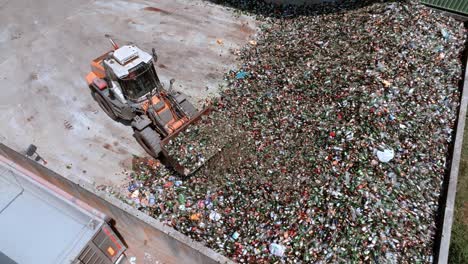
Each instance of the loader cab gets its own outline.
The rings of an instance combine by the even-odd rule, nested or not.
[[[147,64],[142,63],[130,71],[129,75],[126,77],[117,79],[122,90],[123,94],[127,100],[137,101],[141,98],[145,98],[145,96],[159,86],[159,79],[154,69],[152,61],[151,63]]]
[[[106,74],[112,84],[111,89],[126,100],[133,102],[140,102],[146,100],[146,95],[156,89],[160,89],[162,87],[159,79],[154,67],[152,56],[133,45],[127,45],[119,48],[109,54],[108,58],[104,60],[104,66],[106,70]]]

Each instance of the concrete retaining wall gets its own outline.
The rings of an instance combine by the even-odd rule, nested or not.
[[[463,141],[465,124],[468,107],[468,62],[467,64],[464,77],[464,83],[458,118],[454,147],[452,157],[449,177],[445,195],[446,195],[445,203],[439,206],[444,206],[443,211],[443,218],[442,222],[440,242],[438,250],[438,256],[437,263],[448,263],[449,250],[453,220],[458,177],[460,166],[461,154],[463,146]]]
[[[103,192],[95,191],[93,187],[88,185],[79,183],[76,179],[69,180],[59,175],[14,151],[0,143],[0,156],[8,161],[8,165],[27,174],[31,173],[55,185],[64,191],[111,217],[115,222],[115,227],[122,237],[125,243],[128,247],[128,252],[127,256],[135,256],[137,259],[137,263],[143,263],[147,264],[156,263],[232,263],[230,260],[197,242],[194,241],[169,227],[163,225],[158,221],[154,219],[113,197]]]

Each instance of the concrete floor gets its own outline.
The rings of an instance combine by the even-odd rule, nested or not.
[[[197,0],[164,0],[156,1],[134,0],[130,1],[80,0],[69,1],[55,0],[0,0],[0,90],[0,142],[20,151],[24,150],[32,143],[38,146],[39,152],[48,162],[47,167],[65,176],[74,175],[87,182],[98,184],[118,185],[125,178],[124,170],[130,166],[132,155],[145,155],[133,137],[131,128],[111,120],[100,109],[89,93],[84,77],[89,70],[89,61],[112,48],[105,35],[112,36],[119,45],[133,42],[148,51],[155,47],[159,55],[158,68],[162,81],[166,83],[173,77],[177,79],[176,88],[182,90],[192,97],[192,101],[197,102],[216,92],[224,73],[230,69],[236,69],[235,61],[229,50],[243,45],[251,39],[257,28],[253,18],[235,15],[225,8]]]

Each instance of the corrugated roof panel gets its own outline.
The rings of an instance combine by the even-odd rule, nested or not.
[[[458,13],[468,15],[468,0],[421,0],[421,2],[430,6],[431,6]]]

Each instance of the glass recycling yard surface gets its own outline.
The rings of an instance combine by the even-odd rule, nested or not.
[[[310,8],[297,7],[280,9],[259,2],[225,1],[257,14],[262,29],[256,40],[237,53],[242,67],[226,75],[229,85],[215,101],[216,115],[231,124],[228,144],[205,166],[188,179],[182,179],[156,161],[136,158],[127,193],[120,194],[121,198],[174,228],[238,262],[329,262],[372,261],[396,263],[432,262],[438,205],[460,98],[459,83],[462,77],[461,55],[465,44],[465,31],[461,23],[415,3],[382,3],[356,6],[353,2]],[[273,16],[265,16],[265,10],[270,10]]]

